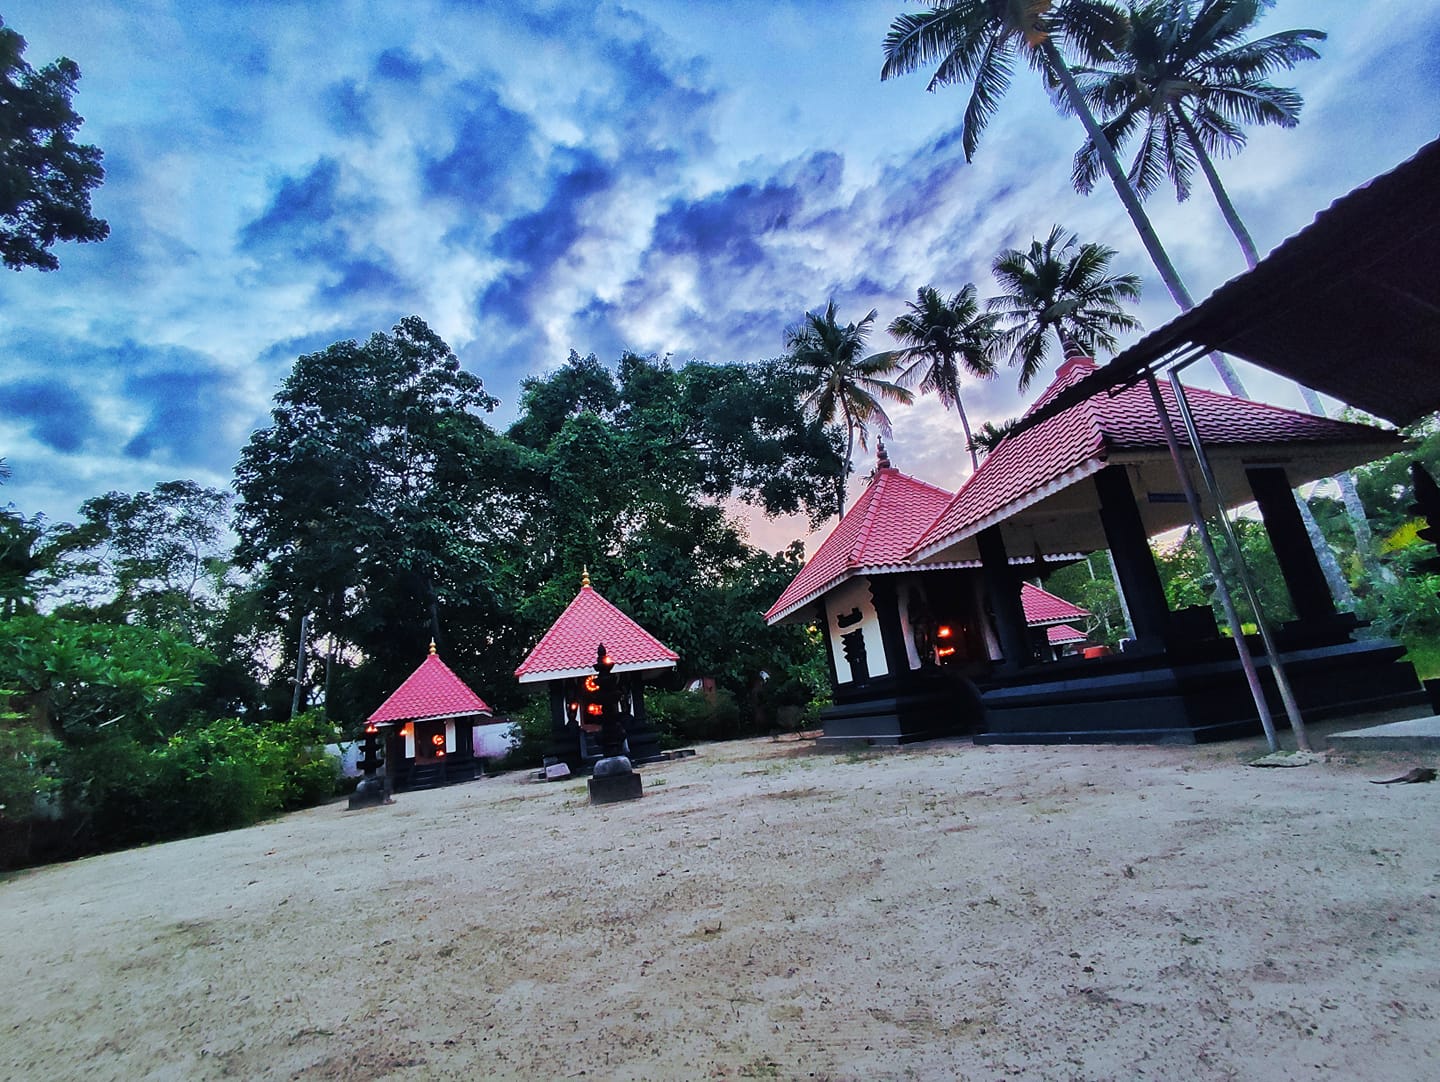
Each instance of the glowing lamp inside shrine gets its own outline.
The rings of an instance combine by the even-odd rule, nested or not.
[[[373,723],[367,723],[364,729],[364,731],[367,736],[374,735],[378,732],[378,727]]]
[[[589,703],[586,708],[589,715],[596,716],[600,716],[603,712],[603,706],[599,703]]]
[[[587,691],[593,693],[599,691],[599,686],[597,678],[594,674],[585,678],[584,682],[584,686]]]
[[[940,625],[937,629],[937,637],[941,639],[950,639],[953,635],[953,629],[948,625]]]

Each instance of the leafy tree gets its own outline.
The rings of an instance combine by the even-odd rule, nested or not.
[[[839,325],[833,298],[823,310],[808,312],[800,323],[786,331],[785,340],[788,360],[813,381],[804,402],[806,410],[827,425],[840,419],[846,432],[844,466],[836,489],[841,516],[844,512],[844,481],[850,473],[854,440],[858,434],[862,448],[867,446],[868,429],[873,425],[886,435],[892,430],[881,400],[906,404],[913,400],[913,392],[884,378],[896,372],[900,364],[894,354],[863,356],[875,310],[856,323]]]
[[[918,383],[921,393],[934,391],[945,406],[958,411],[973,467],[978,470],[979,458],[960,392],[962,370],[975,378],[990,378],[995,374],[996,315],[981,312],[974,284],[967,283],[959,292],[947,298],[929,284],[918,289],[916,301],[906,303],[908,311],[891,322],[887,331],[904,345],[896,357],[908,366],[898,380],[904,387]]]
[[[1001,320],[1000,347],[1010,352],[1011,364],[1021,366],[1020,387],[1023,391],[1045,363],[1052,334],[1066,356],[1073,344],[1093,356],[1098,346],[1113,352],[1119,346],[1115,333],[1136,330],[1141,324],[1123,309],[1123,303],[1139,300],[1141,282],[1136,274],[1109,275],[1105,272],[1116,251],[1097,243],[1080,244],[1077,236],[1056,225],[1044,241],[1033,241],[1028,250],[1005,250],[995,259],[992,270],[1005,292],[987,302]]]
[[[229,548],[225,534],[232,496],[223,490],[205,488],[188,479],[160,483],[149,492],[130,494],[114,491],[82,502],[80,525],[62,532],[56,543],[62,553],[70,590],[113,621],[143,624],[172,632],[197,643],[203,639],[207,628],[218,618],[229,572]]]
[[[28,518],[11,508],[0,508],[0,620],[7,620],[19,614],[34,611],[35,602],[44,589],[57,559],[54,532],[46,526],[43,514]]]
[[[75,143],[74,136],[83,120],[74,110],[71,102],[81,73],[74,61],[63,57],[36,71],[24,58],[26,40],[0,20],[0,260],[14,271],[33,266],[42,270],[58,269],[58,259],[48,250],[59,241],[97,242],[109,236],[109,224],[91,215],[90,192],[103,181],[102,153],[97,147]]]
[[[494,593],[490,554],[506,533],[506,454],[492,454],[497,438],[479,416],[496,405],[478,377],[464,370],[446,344],[418,317],[408,317],[387,334],[375,333],[364,343],[342,342],[299,358],[276,397],[272,427],[254,433],[237,465],[236,561],[254,574],[271,610],[286,614],[285,656],[294,659],[302,613],[313,614],[314,641],[326,651],[326,668],[342,680],[330,688],[331,716],[360,716],[392,690],[423,656],[425,640],[435,637],[454,666],[488,682],[501,676],[489,637],[504,631],[503,606]]]

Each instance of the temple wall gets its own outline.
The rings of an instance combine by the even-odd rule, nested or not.
[[[854,682],[856,676],[846,655],[844,637],[858,632],[863,643],[869,679],[888,674],[879,624],[870,591],[868,578],[856,578],[844,582],[827,596],[825,602],[828,619],[826,637],[831,653],[837,680],[842,684]],[[859,619],[855,620],[858,611]]]

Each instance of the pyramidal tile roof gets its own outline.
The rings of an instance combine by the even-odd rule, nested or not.
[[[1088,636],[1066,623],[1047,627],[1047,639],[1051,646],[1067,645],[1086,641]]]
[[[429,656],[368,719],[370,723],[378,725],[403,721],[445,718],[492,712],[487,704],[466,685],[438,656],[432,641]]]
[[[934,519],[950,504],[954,493],[913,478],[888,465],[888,458],[882,457],[874,479],[764,616],[768,624],[774,624],[804,607],[849,577],[865,572],[908,570],[907,554]]]
[[[617,672],[654,670],[673,667],[679,656],[592,588],[586,573],[580,591],[515,671],[520,683],[547,681],[594,672],[598,644],[604,644]]]
[[[933,555],[1104,468],[1111,453],[1168,450],[1163,427],[1147,384],[1141,383],[1110,395],[1102,391],[1006,439],[991,453],[917,542],[909,555],[920,560]],[[1392,435],[1371,426],[1340,421],[1189,386],[1185,391],[1204,445],[1376,444]],[[1097,370],[1093,359],[1075,356],[1061,366],[1053,383],[1026,413],[1031,414],[1064,390]],[[1160,394],[1182,444],[1188,446],[1171,386],[1161,383]],[[1404,441],[1395,434],[1396,448]]]
[[[1026,624],[1033,627],[1051,624],[1059,624],[1067,621],[1086,618],[1090,616],[1089,612],[1057,596],[1027,582],[1022,582],[1021,591],[1021,598]]]

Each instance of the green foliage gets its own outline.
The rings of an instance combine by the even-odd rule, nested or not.
[[[59,742],[24,724],[16,724],[20,717],[0,709],[0,821],[20,822],[33,817],[37,798],[45,798],[59,788],[59,757],[63,747]],[[0,694],[0,708],[4,697]]]
[[[49,249],[59,241],[97,242],[109,236],[108,224],[90,213],[90,191],[103,181],[102,153],[97,147],[75,143],[73,138],[83,120],[70,104],[81,73],[76,63],[63,57],[36,71],[24,58],[26,40],[0,20],[0,260],[16,271],[29,266],[52,271],[60,265]]]
[[[649,719],[661,736],[662,747],[672,748],[695,742],[720,740],[742,735],[741,711],[734,695],[725,689],[718,689],[712,692],[653,692],[646,695],[646,709]]]
[[[194,684],[196,669],[206,655],[165,632],[125,625],[85,624],[55,616],[27,615],[0,622],[0,687],[15,694],[10,708],[26,713],[37,728],[71,743],[82,742],[113,726],[145,742],[162,739],[184,722],[173,710],[176,693]]]
[[[1109,553],[1100,551],[1066,567],[1051,572],[1044,582],[1044,589],[1083,608],[1092,614],[1083,629],[1094,644],[1104,643],[1115,649],[1128,633],[1110,565]]]
[[[61,556],[66,589],[62,591],[109,622],[135,623],[175,633],[199,643],[220,615],[221,599],[228,586],[229,562],[224,537],[231,498],[224,490],[205,488],[188,479],[159,483],[149,492],[130,494],[114,491],[82,503],[80,525],[59,530],[54,543]]]

